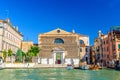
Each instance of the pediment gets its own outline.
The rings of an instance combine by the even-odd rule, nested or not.
[[[59,28],[56,29],[49,32],[43,34],[50,34],[48,35],[53,34],[71,34],[73,33],[69,32],[63,30]]]

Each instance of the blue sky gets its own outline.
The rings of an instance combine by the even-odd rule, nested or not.
[[[110,29],[111,26],[119,26],[120,24],[120,8],[119,3],[120,5],[120,0],[0,0],[0,19],[5,19],[8,17],[10,18],[13,25],[18,26],[20,31],[22,32],[24,36],[24,40],[31,40],[35,42],[33,43],[37,43],[38,41],[38,34],[50,31],[59,27],[60,28],[70,32],[71,32],[73,28],[77,33],[88,35],[90,38],[90,44],[92,45],[94,40],[97,36],[97,34],[98,30],[102,30],[103,33],[107,33]]]

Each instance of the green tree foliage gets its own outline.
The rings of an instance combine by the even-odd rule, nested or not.
[[[18,62],[22,62],[22,56],[23,58],[22,54],[23,54],[21,49],[18,49],[16,55],[16,61]]]
[[[12,56],[12,50],[10,48],[8,51],[8,56]]]
[[[26,53],[22,51],[22,57],[26,57]]]
[[[31,56],[37,56],[40,50],[38,46],[32,46],[28,52],[30,55]]]
[[[5,49],[3,52],[4,61],[6,61],[7,53]]]
[[[32,60],[33,55],[34,56],[33,52],[28,52],[27,55],[27,57],[26,57],[29,62],[33,61]]]
[[[33,57],[33,56],[37,56],[40,50],[38,46],[31,46],[30,50],[29,48],[27,55],[26,53],[26,61],[27,61],[31,62]]]
[[[31,60],[30,56],[29,56],[27,52],[25,59],[25,61],[30,62]]]
[[[26,53],[22,51],[22,60],[25,61],[26,55]]]

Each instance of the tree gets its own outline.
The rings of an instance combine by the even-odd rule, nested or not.
[[[22,62],[22,50],[20,49],[18,49],[16,55],[16,61],[18,62]]]
[[[22,57],[24,63],[26,57],[26,53],[22,51]]]
[[[26,57],[26,53],[22,51],[22,57]]]
[[[8,55],[10,58],[11,63],[12,61],[12,57],[11,57],[13,52],[12,51],[10,48],[8,51]]]
[[[12,50],[10,48],[8,51],[8,56],[12,56]]]
[[[29,55],[28,54],[27,52],[26,54],[25,61],[30,62],[31,60]]]
[[[30,51],[29,49],[27,54],[29,57],[30,61],[32,61],[32,58],[35,56],[37,56],[40,50],[38,46],[31,46]]]
[[[6,61],[7,53],[5,49],[3,52],[3,56],[5,62]]]
[[[37,56],[40,50],[38,46],[31,46],[30,51],[29,49],[28,53],[31,53],[32,56]]]

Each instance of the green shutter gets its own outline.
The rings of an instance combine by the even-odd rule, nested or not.
[[[118,44],[118,49],[120,49],[120,44]]]

